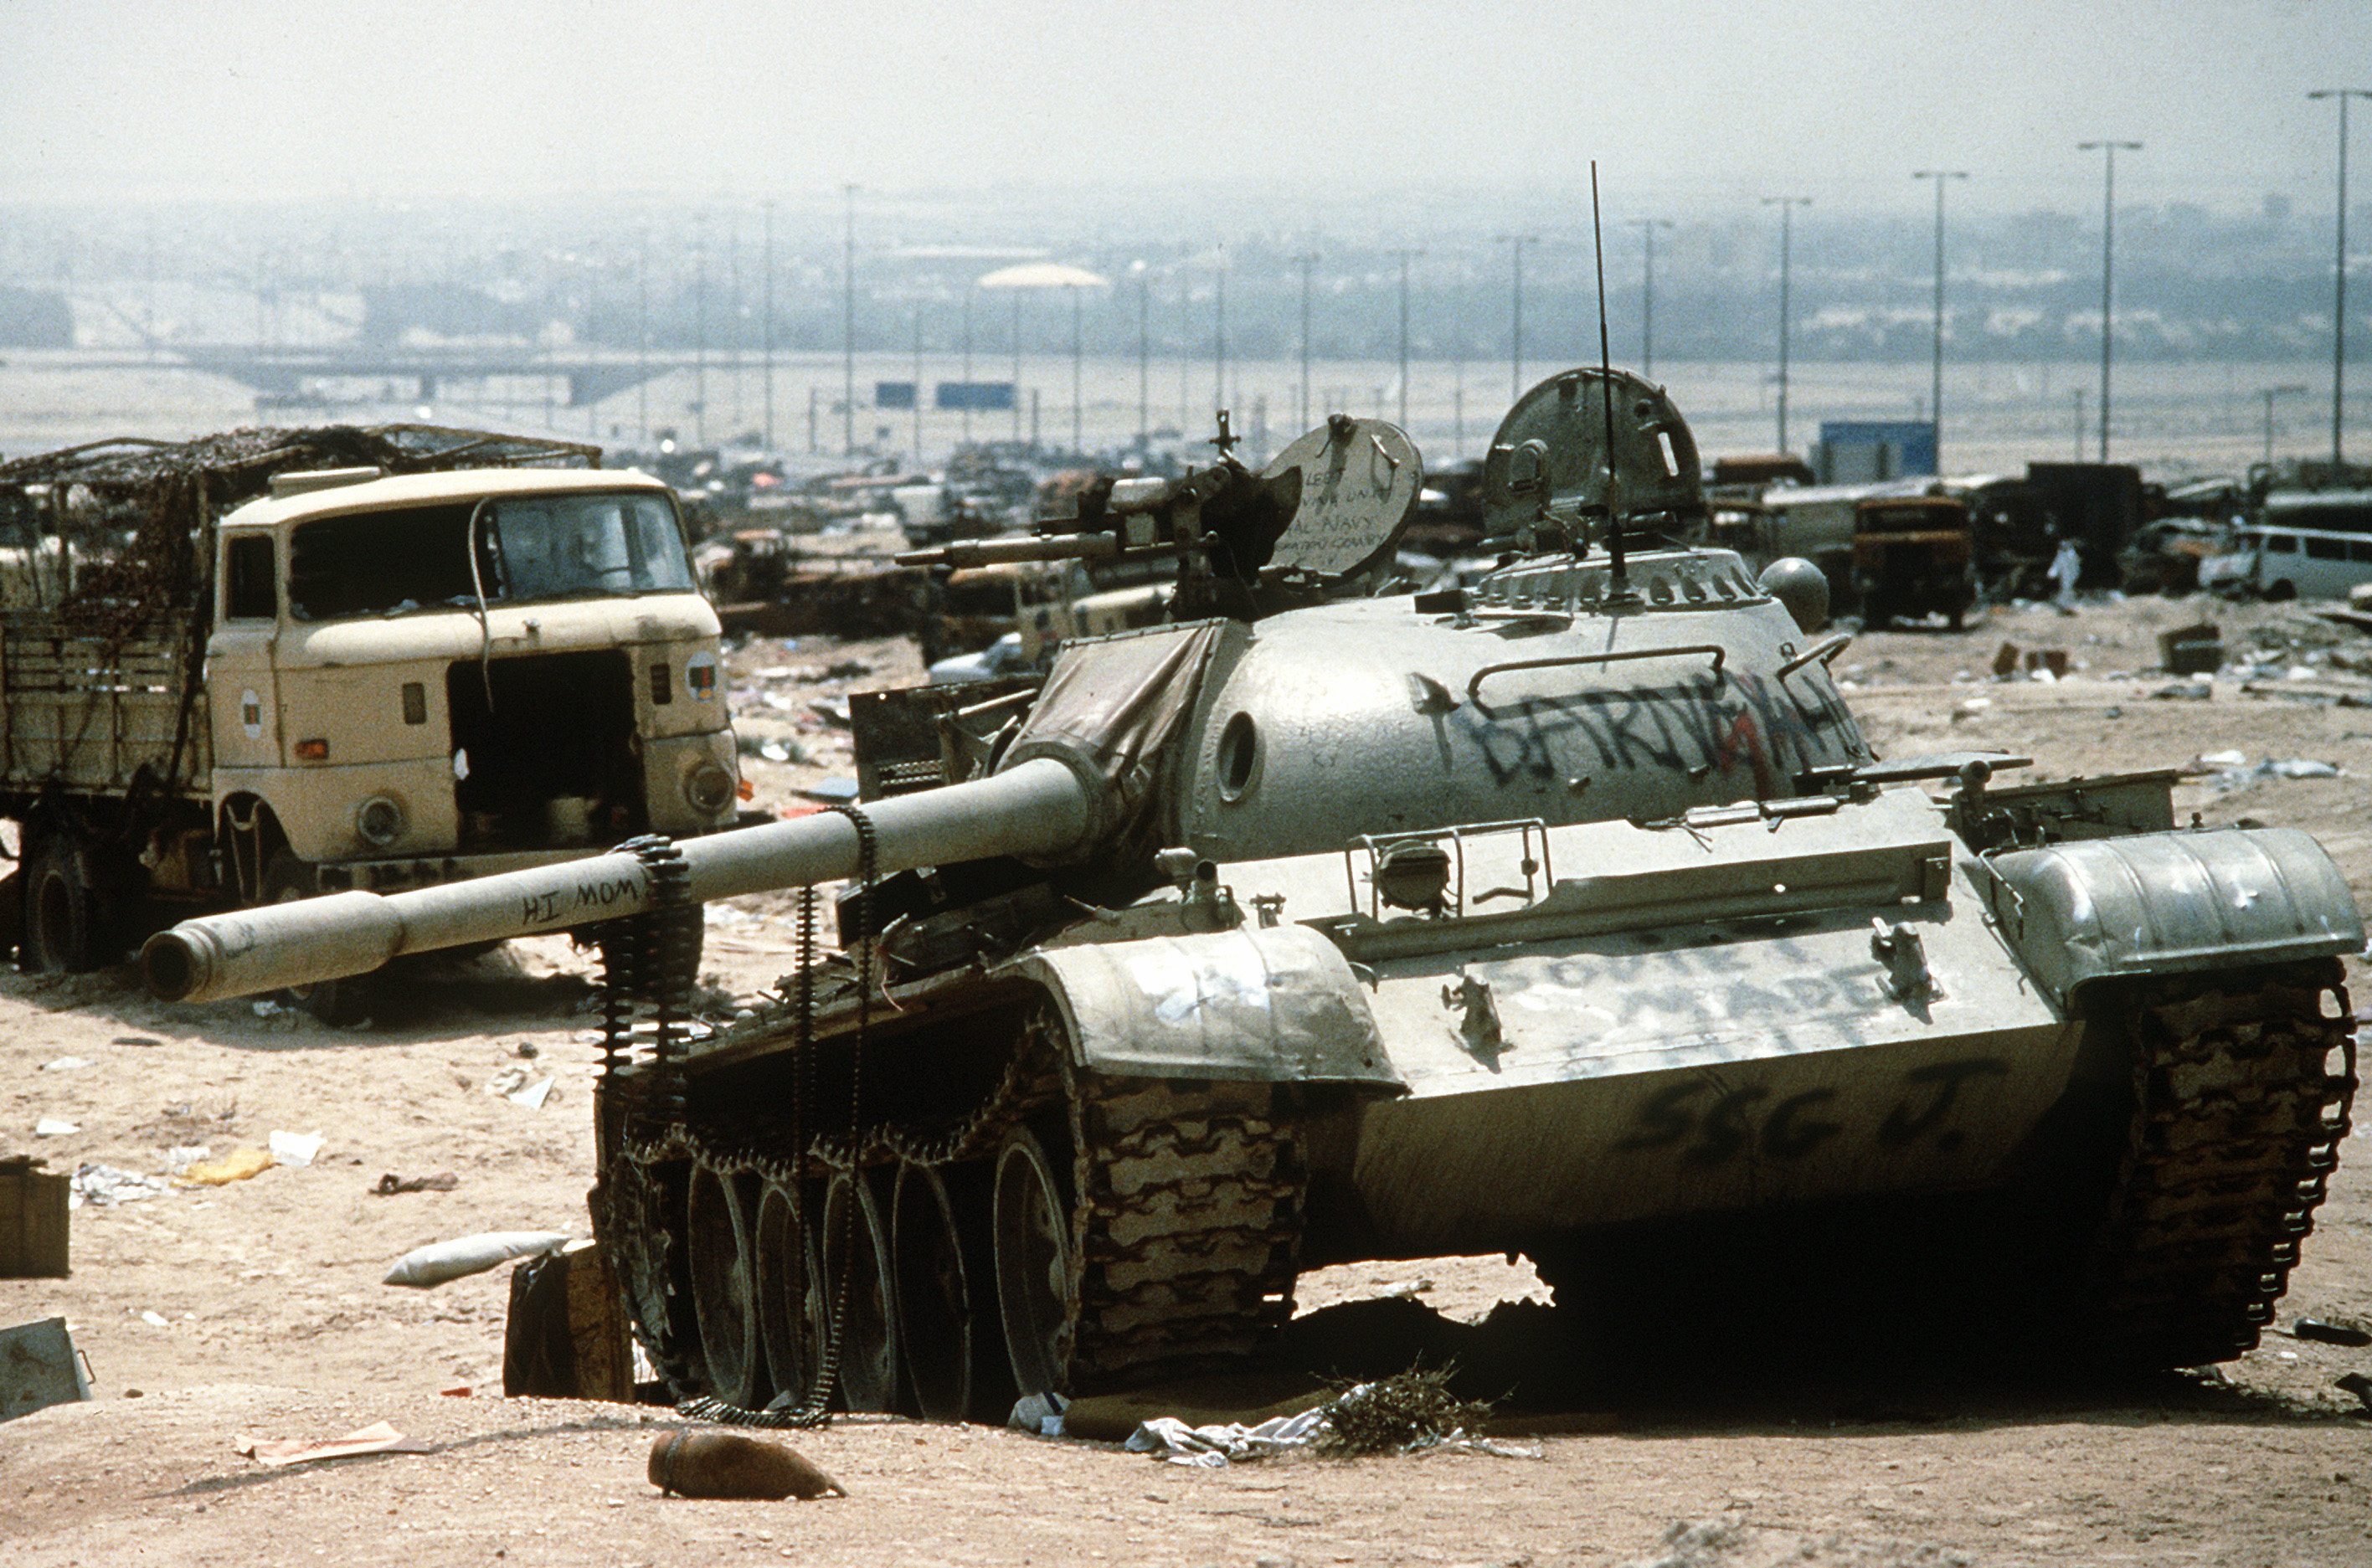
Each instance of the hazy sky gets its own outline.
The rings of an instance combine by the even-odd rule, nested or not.
[[[2365,0],[1876,0],[1622,5],[1599,0],[1141,1],[1094,6],[999,0],[973,4],[713,0],[0,0],[0,199],[624,195],[813,199],[852,180],[885,197],[936,189],[1207,180],[1274,200],[1336,203],[1370,188],[1449,194],[1481,186],[1552,193],[1586,188],[1591,157],[1623,209],[1692,214],[1785,192],[1842,210],[1909,208],[1933,199],[1910,171],[1937,165],[1972,171],[1952,199],[1991,210],[2097,207],[2101,160],[2074,144],[2108,135],[2147,144],[2117,163],[2119,199],[2252,209],[2268,192],[2327,209],[2335,172],[2337,110],[2308,88],[2372,86],[2372,4]],[[2372,100],[2353,114],[2363,197],[2372,197]]]

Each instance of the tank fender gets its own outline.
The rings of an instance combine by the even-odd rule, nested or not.
[[[1079,1064],[1105,1073],[1197,1079],[1346,1084],[1396,1095],[1405,1087],[1390,1064],[1364,991],[1345,957],[1324,936],[1306,926],[1282,925],[1037,949],[1014,961],[1013,970],[1047,988],[1062,1011]]]
[[[2076,841],[1983,858],[1988,900],[2001,932],[2038,984],[2064,1007],[2077,988],[2098,979],[2291,961],[2357,952],[2365,946],[2365,925],[2341,871],[2314,839],[2296,829],[2229,829],[2183,830]]]

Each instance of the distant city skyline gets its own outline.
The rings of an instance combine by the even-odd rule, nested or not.
[[[610,0],[397,0],[397,4],[12,0],[0,87],[0,203],[243,201],[762,201],[827,206],[850,181],[882,202],[1183,189],[1229,202],[1254,226],[1347,223],[1378,202],[1518,211],[1584,203],[1591,157],[1624,214],[1700,217],[1785,189],[1841,211],[1914,212],[1924,197],[1911,171],[1945,163],[1972,172],[1953,205],[1970,214],[2081,207],[2097,173],[2076,142],[2114,135],[2146,144],[2118,174],[2130,201],[2244,213],[2271,197],[2329,206],[2335,144],[2331,111],[2304,95],[2372,72],[2372,10],[2345,0],[2131,1],[2002,0],[1981,8],[1845,0],[1814,10],[1719,4],[1680,11],[1577,0],[1508,0],[1483,12],[1435,0],[1256,8],[1157,0],[1122,9],[994,0],[965,8],[692,0],[661,8]]]

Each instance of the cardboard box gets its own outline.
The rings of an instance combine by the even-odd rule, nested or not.
[[[0,1277],[64,1277],[68,1275],[68,1176],[40,1169],[42,1160],[18,1155],[0,1160]]]
[[[2172,674],[2183,675],[2214,673],[2219,669],[2225,656],[2219,628],[2212,622],[2194,625],[2159,633],[2162,667]]]

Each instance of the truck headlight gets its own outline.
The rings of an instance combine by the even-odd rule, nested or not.
[[[686,799],[698,812],[713,817],[724,811],[736,796],[735,782],[730,772],[714,761],[703,761],[692,769],[685,776],[683,787]]]
[[[357,807],[355,817],[355,826],[357,836],[372,846],[385,848],[401,837],[406,826],[404,813],[400,804],[390,796],[378,795],[367,798]]]

